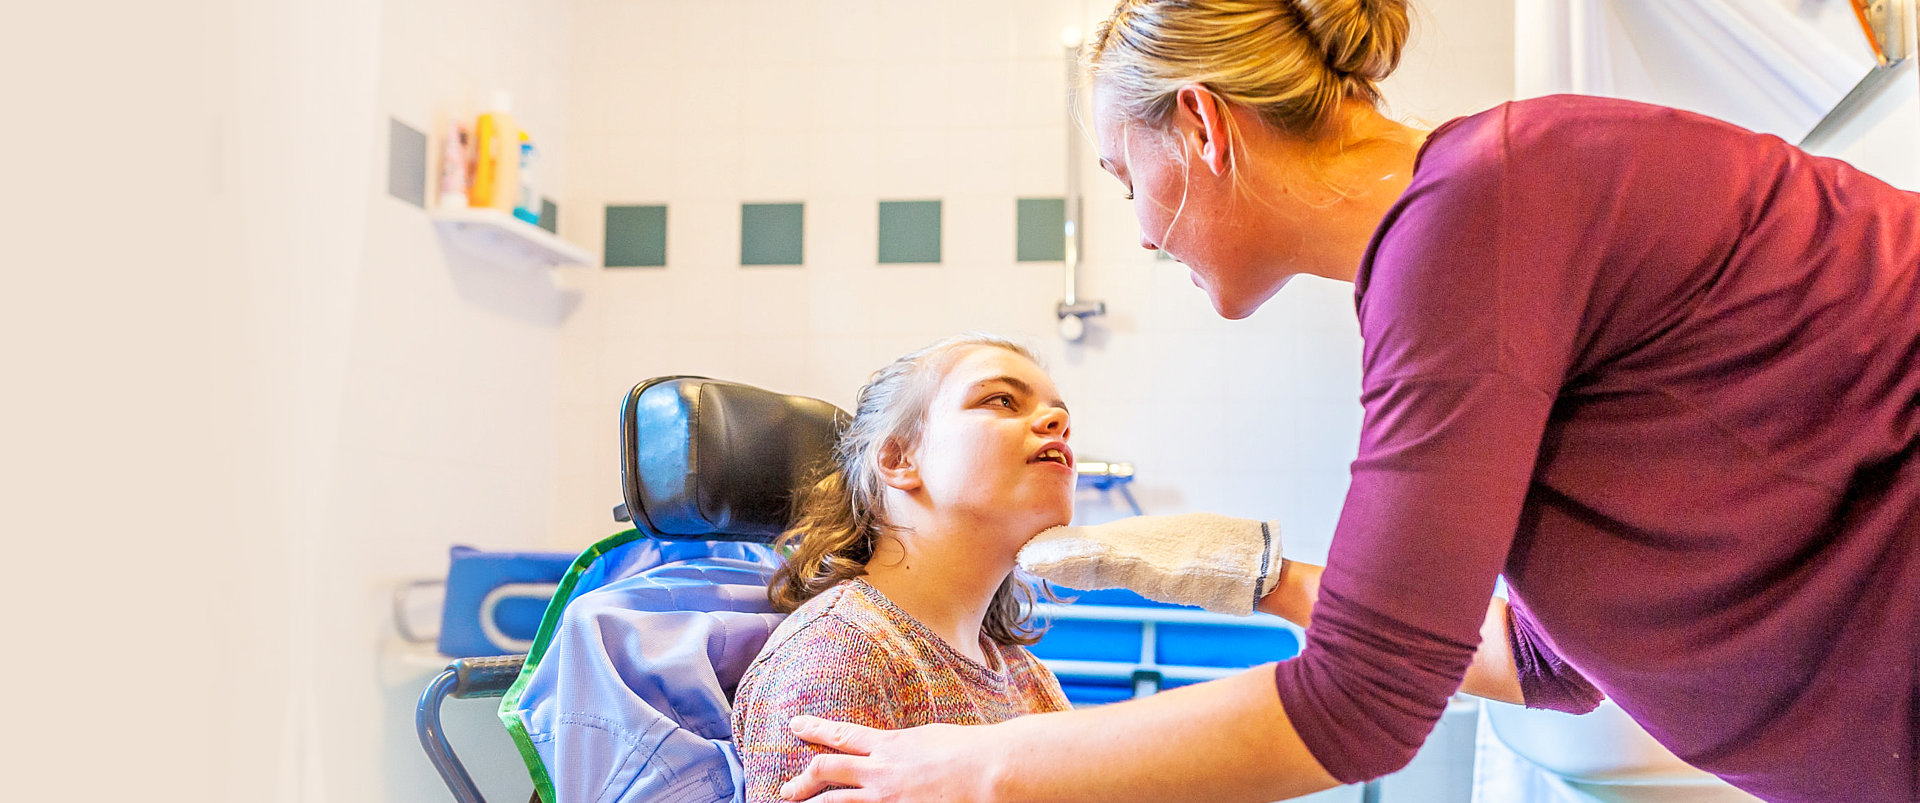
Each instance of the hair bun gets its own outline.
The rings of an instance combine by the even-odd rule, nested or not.
[[[1406,0],[1295,0],[1303,13],[1309,33],[1322,50],[1328,67],[1339,75],[1358,77],[1373,83],[1383,80],[1396,68],[1409,35],[1409,20]]]

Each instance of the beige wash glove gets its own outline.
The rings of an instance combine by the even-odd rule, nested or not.
[[[1124,588],[1156,601],[1197,606],[1210,611],[1242,616],[1251,614],[1257,601],[1272,589],[1283,565],[1278,524],[1205,513],[1133,517],[1093,526],[1057,526],[1041,532],[1020,551],[1017,562],[1028,571],[1051,582],[1081,590]]]

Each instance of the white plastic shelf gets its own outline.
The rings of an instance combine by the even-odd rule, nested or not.
[[[535,225],[526,222],[498,209],[458,207],[433,210],[429,215],[451,243],[475,257],[504,265],[533,267],[584,266],[593,264],[592,256],[583,249]]]

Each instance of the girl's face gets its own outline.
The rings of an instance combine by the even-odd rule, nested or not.
[[[961,528],[985,532],[1003,532],[1018,540],[1002,546],[1016,549],[1041,530],[1071,521],[1076,473],[1073,453],[1068,444],[1071,418],[1050,377],[1033,362],[1014,352],[991,346],[973,346],[954,358],[932,399],[919,442],[908,451],[908,459],[934,514]]]
[[[1194,150],[1193,127],[1185,110],[1177,111],[1172,130],[1162,131],[1130,120],[1109,93],[1096,84],[1093,96],[1093,112],[1101,166],[1125,185],[1140,225],[1142,248],[1164,252],[1188,268],[1194,284],[1206,292],[1217,313],[1228,319],[1245,318],[1281,289],[1296,271],[1274,260],[1284,249],[1285,232],[1270,231],[1276,209],[1240,193],[1231,170],[1222,176],[1211,171]]]

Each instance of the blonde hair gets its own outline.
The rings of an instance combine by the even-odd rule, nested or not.
[[[779,539],[780,546],[792,549],[788,559],[769,579],[769,599],[777,610],[787,613],[836,584],[866,574],[878,540],[900,532],[887,518],[880,462],[886,450],[912,448],[922,433],[926,414],[941,379],[963,351],[976,347],[1002,348],[1038,363],[1034,353],[1016,342],[990,334],[969,331],[904,355],[875,373],[858,394],[854,415],[837,440],[832,461],[797,499],[795,522]],[[1001,645],[1029,645],[1040,637],[1029,625],[1036,590],[1018,571],[1006,577],[992,598],[983,621],[982,632]]]
[[[1315,141],[1339,134],[1331,130],[1343,101],[1358,100],[1377,106],[1382,99],[1377,85],[1396,69],[1409,33],[1407,0],[1122,0],[1083,47],[1082,62],[1095,81],[1110,90],[1127,117],[1159,126],[1171,119],[1180,87],[1198,83],[1228,102],[1250,109],[1263,121],[1284,132]]]

